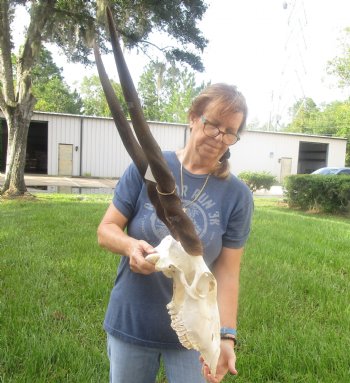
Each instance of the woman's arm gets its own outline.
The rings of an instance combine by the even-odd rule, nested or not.
[[[236,329],[237,323],[238,300],[239,292],[239,286],[240,264],[244,248],[234,249],[224,247],[214,266],[213,273],[217,281],[217,298],[220,316],[221,327],[228,327]],[[205,366],[203,370],[205,376],[208,381],[214,383],[220,382],[229,370],[232,374],[238,374],[235,366],[236,358],[235,353],[233,348],[234,344],[232,340],[221,340],[221,352],[217,368],[217,372],[215,377],[211,375],[209,369]]]
[[[237,324],[238,301],[239,293],[239,287],[240,265],[244,249],[242,248],[237,249],[227,248],[224,247],[214,266],[213,273],[217,281],[218,297],[218,303],[221,323],[221,327],[227,327],[236,328]]]
[[[128,219],[111,203],[106,212],[97,230],[98,244],[102,247],[114,253],[129,257],[130,269],[134,272],[145,274],[149,274],[155,271],[154,265],[144,259],[146,255],[153,253],[154,249],[151,245],[144,241],[133,238],[126,234],[125,229],[128,222]]]

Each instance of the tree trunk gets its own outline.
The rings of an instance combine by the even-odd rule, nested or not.
[[[32,112],[32,102],[27,105],[22,105],[15,108],[10,108],[6,111],[5,116],[8,128],[8,140],[6,165],[5,180],[1,192],[2,196],[7,197],[14,197],[26,194],[27,190],[24,179],[24,172],[26,157],[27,138]]]

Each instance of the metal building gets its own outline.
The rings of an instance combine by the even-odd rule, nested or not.
[[[122,143],[113,120],[109,118],[39,112],[35,112],[32,118],[28,134],[27,153],[25,173],[44,174],[55,176],[83,176],[119,178],[131,160]],[[162,150],[175,150],[184,146],[186,139],[187,130],[185,125],[152,122],[148,123],[152,132]],[[4,172],[5,168],[7,140],[7,131],[5,120],[2,118],[2,131],[0,135],[2,146],[0,153],[0,172]]]
[[[334,137],[310,135],[295,133],[265,132],[257,131],[245,131],[242,135],[241,139],[237,144],[232,147],[230,161],[232,172],[238,174],[243,171],[266,171],[275,176],[279,182],[282,182],[284,177],[291,174],[307,174],[322,167],[329,166],[344,166],[346,150],[347,139]]]
[[[120,177],[131,160],[123,146],[112,119],[107,118],[40,112],[35,112],[29,129],[26,164],[25,173],[54,175],[104,177],[116,178]],[[245,131],[242,135],[241,140],[231,148],[231,156],[230,160],[232,172],[237,175],[242,171],[266,171],[277,177],[278,181],[282,181],[285,176],[290,174],[307,173],[324,166],[344,166],[347,139],[342,138],[286,133],[251,131]],[[184,146],[189,134],[188,126],[183,124],[149,122],[150,129],[162,150],[176,150]],[[7,130],[4,118],[0,120],[0,171],[4,172],[5,166],[7,139]]]

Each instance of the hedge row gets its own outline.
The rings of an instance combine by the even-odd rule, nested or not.
[[[350,177],[347,175],[340,176],[334,175],[292,175],[285,178],[284,183],[285,195],[289,206],[303,209],[304,210],[314,210],[322,212],[337,213],[348,210],[350,203]]]
[[[271,186],[276,182],[276,177],[267,172],[257,172],[245,171],[238,174],[238,178],[239,178],[248,185],[248,186],[252,192],[262,189],[270,190]]]

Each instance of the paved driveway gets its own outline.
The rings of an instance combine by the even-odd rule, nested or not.
[[[63,186],[74,187],[97,188],[114,188],[117,181],[116,179],[102,178],[78,177],[62,177],[42,175],[25,175],[25,182],[27,187],[36,186]],[[4,174],[0,173],[0,185],[2,185],[4,181]]]
[[[254,193],[255,196],[266,196],[275,197],[279,197],[283,196],[283,190],[282,186],[274,185],[276,186],[272,186],[270,190],[264,190],[266,189],[259,190]]]
[[[47,186],[49,191],[55,192],[55,188],[59,187],[62,193],[65,189],[68,193],[68,188],[81,188],[102,189],[104,188],[109,190],[115,187],[117,179],[105,178],[77,177],[62,177],[42,175],[25,175],[25,182],[30,192],[31,187]],[[254,193],[255,196],[261,196],[280,197],[284,194],[281,186],[272,186],[270,190],[260,190]],[[4,174],[0,173],[0,185],[2,185],[4,181]]]

